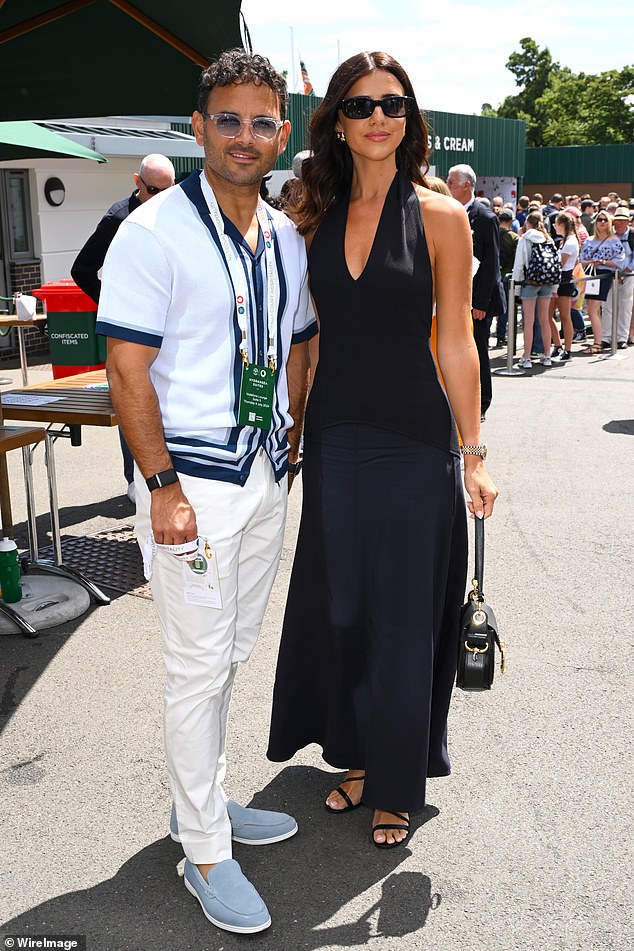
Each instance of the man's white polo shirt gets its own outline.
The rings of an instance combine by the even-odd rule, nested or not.
[[[147,201],[123,222],[109,248],[104,265],[96,331],[106,335],[159,349],[149,373],[158,397],[167,447],[177,471],[195,476],[245,484],[257,450],[262,446],[271,460],[277,481],[286,473],[287,429],[291,427],[285,366],[291,344],[307,340],[318,331],[307,288],[307,266],[304,242],[287,216],[264,206],[271,225],[280,290],[277,320],[277,369],[272,423],[269,432],[237,424],[242,364],[239,348],[241,335],[235,310],[235,297],[221,245],[210,219],[208,201],[210,187],[203,173],[196,171],[184,182]],[[234,225],[224,218],[225,232],[235,245],[247,282],[249,297],[248,349],[252,362],[266,365],[268,338],[264,309],[267,285],[263,236],[254,255]]]

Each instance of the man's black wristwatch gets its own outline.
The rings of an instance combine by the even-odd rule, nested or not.
[[[302,466],[302,459],[300,459],[294,463],[288,462],[288,472],[295,476],[299,474],[301,470]]]
[[[163,487],[174,483],[178,481],[178,476],[176,472],[173,468],[170,468],[154,475],[145,480],[150,492]]]

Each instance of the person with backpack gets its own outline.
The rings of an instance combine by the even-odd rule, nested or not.
[[[556,217],[555,224],[556,233],[561,241],[558,251],[562,268],[561,281],[555,294],[551,299],[549,312],[553,342],[553,350],[551,357],[562,362],[570,359],[574,331],[571,314],[571,304],[576,292],[576,287],[573,277],[573,271],[579,255],[580,243],[576,228],[576,218],[571,214],[563,212]],[[559,332],[554,320],[555,308],[559,311],[564,336],[563,348],[560,344]]]
[[[536,310],[542,336],[544,351],[540,358],[542,366],[551,368],[551,329],[549,319],[549,309],[550,299],[558,286],[561,278],[561,265],[553,239],[546,230],[541,212],[532,211],[527,215],[522,235],[518,242],[513,271],[513,279],[516,286],[521,285],[520,296],[522,308],[524,350],[519,362],[520,369],[532,369],[531,354]]]

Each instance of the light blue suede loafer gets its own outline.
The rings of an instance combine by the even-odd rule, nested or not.
[[[299,830],[294,818],[284,813],[254,809],[241,806],[233,801],[229,800],[226,805],[232,828],[232,839],[239,843],[249,845],[267,845],[282,841],[291,837]],[[181,842],[175,808],[173,804],[170,819],[170,837],[177,842]]]
[[[232,839],[239,843],[250,845],[267,845],[282,841],[295,835],[298,830],[296,819],[287,814],[278,812],[255,809],[241,806],[233,801],[229,800],[226,805],[232,827]]]
[[[184,869],[184,884],[188,891],[198,900],[207,919],[222,930],[244,934],[254,933],[267,929],[271,924],[271,918],[266,905],[255,888],[243,874],[239,865],[235,860],[231,859],[220,862],[209,871],[207,882],[201,875],[196,865],[186,859]]]

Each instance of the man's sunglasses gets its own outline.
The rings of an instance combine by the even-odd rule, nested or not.
[[[341,100],[340,108],[346,118],[353,119],[369,119],[378,105],[386,116],[392,118],[404,118],[411,114],[414,108],[415,102],[411,96],[389,95],[379,99],[374,99],[364,96],[358,96]]]
[[[246,124],[250,127],[251,133],[254,137],[269,141],[273,140],[284,123],[280,120],[271,117],[263,116],[248,120],[242,120],[238,115],[231,113],[210,114],[203,112],[203,117],[214,122],[217,133],[225,138],[234,138],[239,135]]]
[[[148,185],[139,173],[138,177],[141,182],[144,186],[149,195],[153,196],[165,190],[170,186],[159,187],[152,185]]]

